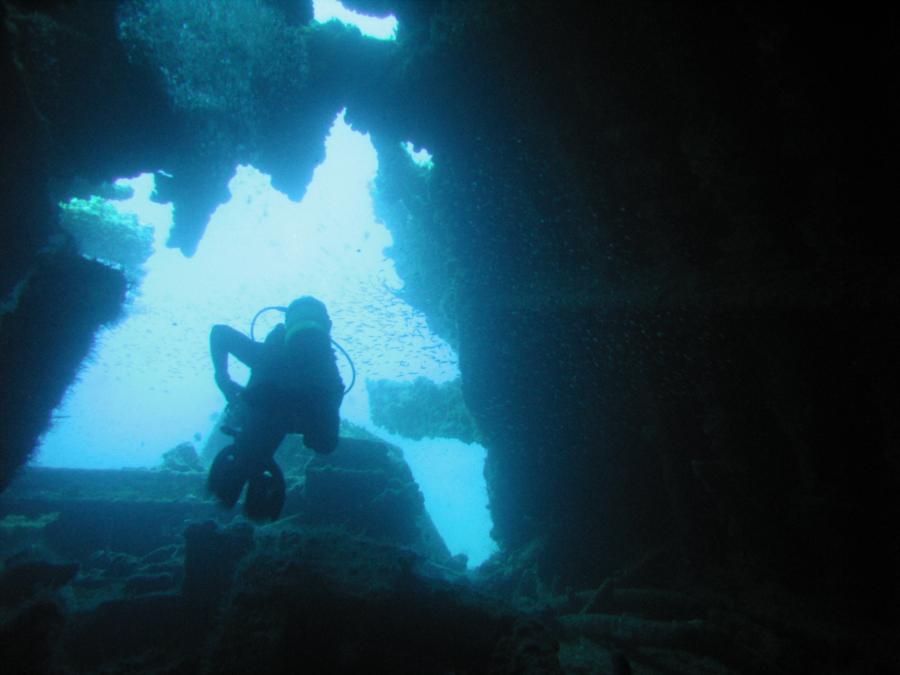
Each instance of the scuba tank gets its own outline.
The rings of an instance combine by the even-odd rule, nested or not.
[[[331,343],[344,357],[347,361],[351,370],[351,381],[344,391],[344,397],[351,391],[356,381],[356,373],[355,366],[352,359],[343,347],[335,340],[329,336]],[[256,342],[254,331],[256,322],[261,315],[268,311],[279,311],[285,314],[288,308],[284,306],[265,306],[256,313],[251,321],[250,328],[250,338]]]
[[[240,431],[243,426],[243,410],[241,405],[233,405],[229,404],[224,411],[223,422],[219,427],[220,431],[227,436],[235,437]],[[355,384],[357,377],[355,365],[347,351],[334,339],[330,337],[330,342],[345,358],[351,370],[351,380],[349,385],[343,390],[344,397],[350,392]],[[287,313],[287,306],[265,306],[257,312],[253,317],[250,324],[250,338],[255,341],[255,326],[260,316],[269,311],[279,311],[283,313]]]

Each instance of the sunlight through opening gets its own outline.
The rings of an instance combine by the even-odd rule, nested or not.
[[[360,380],[343,402],[341,416],[400,447],[425,497],[426,507],[453,554],[465,553],[474,566],[495,552],[483,473],[485,448],[453,439],[411,440],[390,435],[371,422],[366,379],[410,381],[423,376],[439,384],[459,376],[457,357],[448,344],[430,332],[424,318],[398,297],[403,284],[385,250],[392,243],[390,231],[375,219],[369,187],[377,172],[377,157],[369,137],[352,131],[340,114],[326,142],[326,160],[317,168],[304,200],[297,204],[272,188],[268,177],[250,166],[239,166],[229,186],[233,198],[214,213],[195,255],[189,259],[164,244],[171,226],[172,207],[151,202],[152,175],[122,181],[135,189],[132,199],[111,203],[123,213],[134,213],[154,230],[155,251],[144,267],[146,274],[123,322],[99,334],[94,351],[54,416],[54,424],[43,439],[36,462],[45,466],[111,468],[157,465],[163,452],[189,440],[199,448],[209,436],[225,402],[215,385],[208,350],[208,336],[211,325],[224,322],[246,333],[253,315],[265,305],[287,304],[298,295],[311,294],[326,302],[334,324],[333,337],[352,355]],[[262,317],[255,329],[258,340],[280,318],[274,311]],[[248,372],[232,359],[234,380],[245,381]],[[351,379],[347,363],[340,355],[337,361],[346,383]]]
[[[331,20],[336,20],[349,25],[357,27],[364,36],[370,37],[382,40],[395,40],[398,23],[395,17],[391,16],[383,18],[369,16],[357,13],[344,7],[338,0],[313,0],[314,20],[320,23],[324,23]]]

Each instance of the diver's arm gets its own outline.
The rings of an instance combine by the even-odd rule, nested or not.
[[[226,325],[219,324],[212,327],[210,335],[210,351],[214,369],[216,383],[229,402],[243,389],[230,378],[228,371],[228,355],[232,354],[239,360],[251,368],[255,367],[259,360],[262,346],[236,330]]]

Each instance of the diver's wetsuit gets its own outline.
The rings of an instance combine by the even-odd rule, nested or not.
[[[283,504],[283,476],[272,458],[286,433],[302,433],[305,445],[319,453],[331,453],[338,443],[339,411],[344,391],[329,334],[323,330],[312,329],[297,331],[286,344],[284,324],[280,324],[267,335],[265,343],[258,343],[227,325],[214,325],[210,335],[210,347],[217,383],[229,402],[240,406],[241,424],[235,435],[235,443],[219,453],[211,469],[208,484],[211,491],[229,508],[236,503],[245,482],[250,481],[244,511],[255,519],[277,518]],[[227,368],[229,352],[251,368],[251,377],[244,391],[229,378]]]

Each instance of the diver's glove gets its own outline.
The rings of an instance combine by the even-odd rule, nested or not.
[[[237,400],[238,396],[243,392],[244,388],[232,380],[227,373],[217,372],[215,375],[215,380],[216,384],[226,398],[226,401],[230,404]]]

